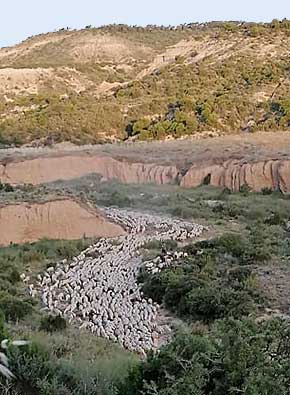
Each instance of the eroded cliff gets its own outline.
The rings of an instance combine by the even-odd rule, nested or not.
[[[79,239],[83,237],[113,237],[126,234],[122,227],[109,221],[100,213],[96,210],[69,199],[61,199],[42,203],[33,203],[3,204],[0,208],[0,246],[6,246],[12,243],[19,243],[32,242],[43,238],[54,239]]]
[[[113,145],[106,147],[81,148],[76,151],[70,150],[57,152],[56,150],[31,152],[30,154],[20,153],[13,155],[9,153],[0,160],[0,179],[1,183],[20,184],[31,184],[35,185],[52,182],[58,180],[71,180],[91,174],[98,174],[105,180],[117,180],[124,183],[132,183],[177,184],[186,188],[195,187],[205,183],[215,186],[226,187],[235,191],[239,190],[241,186],[248,184],[252,190],[259,191],[263,188],[277,189],[284,193],[290,193],[290,154],[289,150],[290,138],[289,134],[270,135],[265,133],[260,135],[228,137],[198,141],[167,142],[162,144],[154,143],[143,145]]]
[[[107,179],[116,179],[125,183],[151,183],[162,184],[173,183],[177,181],[178,173],[176,166],[162,166],[153,164],[137,163],[132,163],[116,160],[110,157],[89,155],[67,155],[58,157],[42,157],[19,161],[0,164],[0,180],[2,183],[21,184],[32,184],[34,185],[51,182],[58,180],[68,180],[84,176],[93,173],[99,174]]]
[[[264,188],[270,188],[274,190],[279,190],[285,194],[290,192],[290,160],[287,159],[283,160],[267,160],[255,162],[246,162],[242,160],[229,160],[219,164],[215,164],[205,163],[195,164],[190,168],[182,179],[180,185],[183,187],[196,187],[206,182],[211,185],[221,187],[226,187],[234,191],[238,191],[243,185],[247,184],[253,191],[260,191]]]

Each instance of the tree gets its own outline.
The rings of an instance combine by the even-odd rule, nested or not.
[[[150,121],[148,118],[143,118],[135,122],[133,126],[133,135],[135,135],[141,133],[143,131],[148,129],[150,125],[151,122]]]

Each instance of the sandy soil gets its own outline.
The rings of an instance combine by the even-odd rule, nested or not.
[[[124,37],[120,38],[110,34],[105,34],[100,32],[96,32],[92,30],[82,30],[78,31],[65,31],[38,35],[26,40],[19,44],[12,47],[0,48],[0,64],[5,67],[13,62],[16,62],[28,56],[34,59],[38,52],[48,58],[52,47],[57,51],[62,51],[64,56],[74,63],[98,62],[109,61],[119,63],[132,60],[137,55],[142,58],[152,58],[152,48],[141,45],[136,48],[136,43],[129,40]]]
[[[26,68],[20,69],[8,68],[0,69],[0,94],[18,95],[19,94],[38,94],[39,90],[48,84],[56,88],[58,84],[63,87],[65,86],[75,92],[81,92],[95,85],[82,74],[73,68],[64,67],[59,69],[45,68],[28,69]]]
[[[121,161],[125,161],[133,163],[154,163],[160,165],[175,165],[180,169],[198,162],[207,162],[211,160],[217,162],[232,159],[258,160],[269,159],[282,159],[290,156],[290,133],[286,132],[263,132],[265,133],[245,134],[240,134],[210,138],[195,139],[195,138],[180,140],[130,143],[125,143],[79,146],[75,146],[70,143],[63,143],[51,148],[25,148],[0,150],[0,162],[21,161],[28,159],[39,157],[57,157],[71,155],[88,154],[102,156],[108,156]]]
[[[43,238],[54,239],[79,239],[83,237],[113,237],[126,234],[122,227],[109,221],[99,212],[70,199],[62,199],[40,203],[30,203],[8,204],[0,206],[0,246],[6,246],[12,243],[19,243],[32,242]]]
[[[236,135],[196,140],[185,140],[162,142],[123,144],[116,144],[86,147],[63,146],[59,149],[25,149],[5,151],[0,158],[0,180],[7,183],[18,184],[28,183],[37,184],[49,182],[61,179],[66,180],[80,177],[93,173],[99,174],[106,179],[117,179],[122,182],[129,183],[152,183],[159,184],[178,183],[185,187],[194,187],[200,185],[208,174],[212,185],[226,187],[236,190],[246,182],[255,190],[259,190],[264,187],[280,188],[285,193],[290,192],[290,179],[289,175],[290,161],[290,133],[264,133]]]

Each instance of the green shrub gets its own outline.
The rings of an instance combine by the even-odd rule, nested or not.
[[[219,197],[222,200],[224,200],[228,198],[228,196],[232,194],[232,192],[228,187],[224,187],[226,188],[223,188],[221,193]]]
[[[246,240],[239,234],[230,233],[226,233],[219,238],[214,240],[213,243],[213,247],[217,249],[220,253],[233,255],[232,256],[237,258],[241,258],[245,252],[247,248],[246,244]],[[205,241],[205,246],[207,245]]]
[[[7,336],[6,330],[5,327],[5,316],[3,311],[1,309],[0,312],[0,342],[6,338]]]
[[[162,241],[157,240],[153,240],[149,242],[144,245],[143,248],[150,250],[160,250],[162,247]]]
[[[171,239],[162,241],[157,240],[153,240],[144,245],[143,248],[148,249],[159,250],[163,249],[168,250],[173,250],[177,248],[178,247],[178,243],[174,240],[170,240]]]
[[[12,192],[14,191],[14,187],[10,184],[6,183],[2,184],[0,180],[0,192],[8,192],[6,193]]]
[[[273,191],[272,189],[268,187],[265,187],[261,189],[261,193],[264,195],[270,195],[274,192]]]
[[[240,187],[239,192],[244,196],[248,196],[248,195],[251,191],[251,189],[248,184],[244,184]]]
[[[126,195],[121,192],[117,191],[113,191],[109,192],[106,198],[104,203],[108,206],[126,207],[130,207],[131,205],[131,199]]]
[[[21,258],[22,258],[24,264],[30,264],[33,262],[38,262],[44,259],[44,255],[40,252],[35,250],[32,248],[30,250],[29,246],[28,249],[23,251]]]
[[[174,205],[170,210],[171,215],[185,219],[193,218],[195,215],[195,211],[192,209],[188,207],[184,207],[184,205]]]
[[[200,320],[206,322],[210,322],[221,318],[247,316],[255,310],[255,305],[261,301],[259,292],[256,286],[255,278],[250,265],[263,263],[271,259],[272,254],[282,253],[286,254],[287,249],[284,243],[280,241],[283,228],[275,229],[278,234],[272,234],[269,229],[261,224],[255,224],[250,227],[248,231],[241,234],[227,233],[218,238],[187,245],[182,250],[187,253],[187,258],[180,258],[170,268],[162,269],[160,273],[151,274],[143,271],[139,279],[144,294],[160,303],[180,317],[190,321]]]
[[[211,179],[211,174],[209,174],[204,178],[203,183],[203,185],[210,185]]]
[[[285,223],[285,219],[283,215],[281,213],[277,212],[273,213],[269,216],[269,217],[265,219],[264,223],[268,225],[283,225]]]
[[[21,280],[19,271],[14,267],[12,267],[8,273],[8,278],[11,283],[11,284],[15,285],[16,284]]]
[[[0,308],[3,312],[5,316],[6,320],[10,320],[15,322],[15,321],[23,319],[25,316],[32,313],[33,308],[32,304],[18,297],[7,294],[3,291],[0,295]]]
[[[42,317],[40,325],[40,330],[43,330],[49,332],[61,331],[65,329],[66,329],[67,325],[66,320],[62,317],[58,315],[58,316],[49,315],[47,316]]]
[[[116,390],[112,382],[104,379],[97,369],[89,369],[88,365],[84,366],[75,364],[71,361],[67,361],[55,358],[49,351],[33,342],[31,345],[22,349],[11,349],[9,354],[10,368],[18,379],[11,383],[11,388],[19,395],[37,394],[50,395],[68,395],[72,394],[79,395],[93,395],[97,394],[104,395],[111,395],[116,394]]]
[[[152,275],[150,276],[144,272],[141,272],[140,276],[139,277],[139,281],[142,282],[142,290],[144,294],[151,298],[158,303],[162,303],[164,298],[164,296],[168,287],[168,278],[167,273],[157,274]]]
[[[177,335],[171,343],[161,348],[160,352],[149,354],[148,358],[131,370],[124,384],[120,386],[120,395],[147,395],[152,394],[173,395],[182,393],[196,395],[220,395],[238,393],[261,395],[271,394],[276,395],[287,394],[290,384],[289,371],[290,327],[287,321],[273,320],[259,324],[252,321],[227,320],[217,323],[213,331],[204,335],[187,333]]]
[[[239,235],[235,234],[226,234],[219,238],[200,242],[184,247],[183,251],[187,253],[187,257],[179,259],[172,267],[164,269],[160,273],[151,274],[143,270],[139,278],[144,294],[159,303],[164,303],[165,307],[180,317],[190,321],[200,320],[206,322],[210,322],[221,318],[247,316],[255,310],[255,304],[258,300],[258,293],[255,287],[251,268],[243,265],[264,260],[269,258],[267,249],[262,247],[260,234],[253,232],[248,241]]]

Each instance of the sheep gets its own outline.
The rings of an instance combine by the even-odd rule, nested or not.
[[[200,236],[205,228],[199,225],[166,217],[110,208],[103,211],[110,220],[125,226],[129,234],[111,239],[102,239],[82,252],[70,262],[64,261],[47,269],[43,275],[39,275],[38,291],[42,296],[42,303],[50,310],[68,318],[70,322],[77,324],[82,329],[87,328],[93,333],[119,343],[125,348],[142,354],[147,350],[156,348],[161,334],[170,334],[170,329],[159,322],[160,307],[150,299],[145,299],[137,282],[137,277],[140,269],[143,264],[140,250],[145,244],[153,240],[164,241],[170,239],[180,241]],[[147,271],[158,272],[174,263],[175,258],[183,257],[179,254],[174,257],[168,256],[163,263],[160,259],[143,263]],[[37,292],[32,286],[30,291]],[[25,274],[21,279],[26,280]]]

